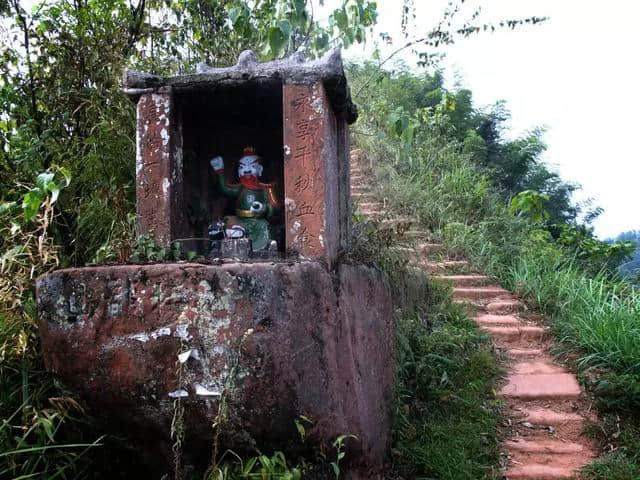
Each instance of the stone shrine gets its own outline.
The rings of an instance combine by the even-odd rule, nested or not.
[[[131,438],[146,478],[158,478],[173,469],[171,426],[178,412],[185,432],[181,456],[186,470],[197,471],[209,464],[215,433],[212,424],[218,421],[221,448],[249,454],[282,450],[291,458],[301,454],[330,453],[333,439],[350,433],[343,470],[353,479],[380,478],[389,443],[394,337],[390,291],[385,275],[371,267],[340,263],[338,253],[348,249],[350,209],[348,127],[356,118],[338,50],[309,63],[299,56],[260,64],[252,52],[244,52],[235,66],[224,68],[199,67],[198,73],[165,78],[138,72],[125,72],[124,89],[137,103],[137,217],[140,234],[150,233],[164,247],[181,240],[208,257],[203,263],[175,262],[100,266],[65,269],[42,276],[36,282],[39,324],[46,367],[89,405],[108,431]],[[304,417],[306,436],[303,443],[295,424]]]
[[[125,73],[125,91],[137,101],[137,206],[140,233],[152,232],[160,243],[166,245],[175,240],[206,237],[208,225],[214,220],[232,212],[226,199],[215,186],[214,172],[235,180],[234,164],[248,146],[262,157],[264,172],[284,207],[281,234],[276,234],[280,250],[307,258],[323,259],[331,266],[339,251],[347,248],[350,212],[348,126],[358,117],[346,84],[339,50],[335,50],[318,61],[305,63],[299,54],[280,61],[259,64],[253,52],[244,52],[234,68],[214,68],[200,66],[196,74],[165,78],[132,71]],[[211,163],[216,158],[225,160],[217,170]]]

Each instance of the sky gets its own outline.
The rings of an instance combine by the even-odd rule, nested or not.
[[[574,197],[578,202],[590,197],[605,211],[594,224],[596,234],[601,238],[611,237],[623,231],[640,229],[640,159],[638,140],[640,136],[640,29],[636,26],[640,13],[640,0],[487,0],[464,3],[482,6],[481,22],[532,16],[548,16],[547,22],[535,26],[473,36],[445,49],[446,57],[442,62],[449,88],[457,81],[473,91],[475,106],[482,107],[504,99],[511,111],[511,137],[516,136],[537,126],[546,126],[545,142],[549,145],[544,158],[566,180],[582,184],[582,191]],[[390,33],[395,45],[381,46],[382,51],[389,51],[406,42],[400,31],[402,0],[378,0],[379,21],[375,31]],[[417,14],[409,39],[418,37],[436,24],[446,6],[447,0],[414,0]],[[369,58],[374,47],[371,41],[366,47],[354,46],[343,54],[350,59]],[[414,65],[415,57],[408,49],[400,57]],[[326,0],[325,9],[335,7],[339,0]]]

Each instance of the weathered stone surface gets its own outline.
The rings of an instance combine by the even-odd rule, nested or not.
[[[173,95],[169,91],[142,95],[137,105],[137,118],[136,141],[137,145],[136,176],[137,217],[139,233],[152,233],[160,244],[167,245],[178,236],[182,227],[183,195],[182,138],[180,123],[176,109]]]
[[[223,446],[241,450],[280,448],[290,452],[307,448],[326,449],[337,435],[348,433],[359,437],[348,445],[352,469],[369,472],[372,478],[383,462],[388,444],[393,362],[393,338],[390,297],[386,281],[378,271],[364,267],[340,266],[332,277],[318,262],[207,265],[183,264],[136,265],[62,270],[37,279],[37,296],[42,345],[47,368],[109,418],[112,427],[137,439],[153,462],[165,469],[170,461],[170,427],[177,396],[185,407],[186,438],[185,455],[192,463],[209,462],[213,427],[223,391],[229,407],[223,430]],[[312,420],[304,446],[301,442],[293,420],[302,415]],[[184,361],[178,376],[178,354]]]
[[[263,82],[278,82],[311,83],[322,82],[327,90],[333,109],[337,113],[344,113],[347,123],[353,123],[357,118],[357,108],[352,102],[343,67],[342,57],[339,49],[333,49],[320,59],[308,62],[298,53],[287,58],[263,63],[259,63],[255,54],[250,51],[242,52],[235,66],[223,68],[213,68],[203,64],[198,65],[197,73],[170,77],[162,77],[142,72],[129,70],[125,71],[123,81],[125,92],[135,97],[164,86],[169,86],[178,92],[188,91],[209,90],[218,86],[233,85],[249,82],[258,83]]]
[[[317,83],[310,85],[284,85],[283,93],[284,115],[284,143],[285,215],[287,252],[294,252],[308,258],[322,258],[330,265],[335,261],[340,247],[342,230],[348,227],[341,219],[341,213],[348,216],[350,212],[339,212],[340,207],[346,208],[339,199],[338,152],[337,121],[329,106],[326,94],[322,84]]]

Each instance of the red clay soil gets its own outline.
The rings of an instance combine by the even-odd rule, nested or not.
[[[585,421],[596,421],[595,414],[591,412],[575,375],[567,370],[547,353],[553,344],[549,337],[547,328],[537,322],[528,321],[519,313],[524,309],[520,300],[498,285],[490,285],[486,276],[473,272],[467,261],[427,258],[438,250],[436,243],[416,245],[417,267],[430,272],[436,280],[453,283],[454,301],[468,305],[473,313],[476,324],[491,337],[496,349],[504,353],[507,375],[504,384],[498,393],[505,401],[505,420],[509,428],[502,445],[504,479],[510,480],[550,480],[578,478],[580,468],[590,463],[597,455],[596,444],[583,433]],[[359,210],[363,215],[384,216],[384,203],[374,203],[368,191],[359,160],[359,151],[352,152],[352,189],[359,194],[352,199],[357,209],[360,197],[368,202]],[[415,227],[410,232],[421,238]]]

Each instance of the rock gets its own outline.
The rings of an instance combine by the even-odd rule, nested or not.
[[[222,68],[211,67],[202,63],[198,64],[196,73],[169,77],[162,77],[144,72],[128,70],[123,75],[124,92],[136,99],[144,90],[169,87],[180,93],[199,91],[227,85],[235,85],[247,82],[260,83],[309,83],[322,82],[336,113],[344,113],[346,120],[350,125],[358,119],[358,110],[352,99],[344,71],[341,53],[337,47],[329,51],[321,58],[311,61],[305,61],[303,53],[295,53],[289,57],[268,62],[259,62],[255,52],[245,51],[240,54],[236,65]]]
[[[130,435],[141,450],[141,461],[157,472],[169,471],[172,459],[170,433],[175,401],[183,402],[186,433],[184,452],[185,462],[200,466],[210,461],[214,423],[222,396],[227,404],[221,438],[223,447],[243,452],[282,450],[291,455],[310,449],[327,451],[338,434],[354,434],[358,440],[349,442],[347,464],[354,471],[380,472],[389,441],[394,342],[389,288],[383,275],[374,269],[341,265],[333,276],[318,262],[292,263],[168,264],[97,267],[61,270],[37,279],[37,299],[43,351],[47,368],[104,416],[113,432]],[[307,439],[302,443],[294,421],[303,415],[313,422],[305,425]]]

